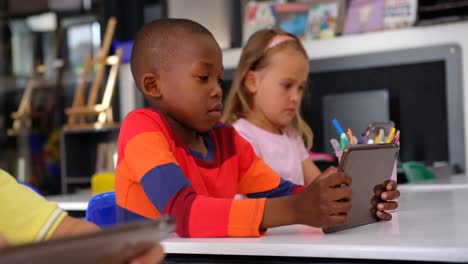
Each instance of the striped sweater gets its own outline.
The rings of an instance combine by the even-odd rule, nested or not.
[[[265,198],[284,196],[300,192],[304,188],[284,180],[255,155],[253,148],[232,127],[218,123],[210,130],[200,134],[204,139],[208,152],[205,156],[189,149],[175,133],[164,116],[153,109],[146,108],[133,111],[125,119],[121,127],[118,142],[118,162],[115,182],[117,205],[117,222],[126,222],[144,218],[155,219],[164,214],[170,214],[177,219],[177,233],[183,237],[245,237],[261,235],[260,224],[262,220],[265,203]],[[233,199],[237,193],[248,197],[248,199]]]

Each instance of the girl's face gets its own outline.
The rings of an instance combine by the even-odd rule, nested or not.
[[[245,83],[247,88],[252,95],[253,99],[252,112],[247,118],[263,128],[271,132],[276,133],[290,124],[293,118],[299,110],[309,71],[309,63],[302,53],[296,50],[289,48],[276,53],[271,56],[269,63],[265,68],[257,71],[252,71],[247,74]]]

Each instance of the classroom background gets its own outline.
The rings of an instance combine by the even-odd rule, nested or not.
[[[216,240],[195,242],[172,240],[165,244],[168,254],[180,254],[184,260],[202,261],[200,255],[224,263],[238,263],[228,256],[239,255],[236,261],[251,260],[248,256],[262,255],[264,263],[274,263],[267,257],[280,256],[286,262],[301,262],[299,258],[327,259],[332,255],[343,263],[355,263],[351,259],[418,261],[468,262],[468,251],[461,234],[468,234],[467,226],[462,224],[468,185],[467,162],[468,113],[468,0],[306,0],[298,1],[202,0],[0,0],[0,167],[15,176],[19,182],[29,186],[75,216],[84,217],[92,196],[104,193],[112,195],[117,151],[116,145],[121,120],[133,109],[148,106],[132,80],[129,61],[135,34],[142,25],[155,19],[168,17],[192,19],[207,27],[213,34],[223,50],[224,77],[223,96],[227,95],[234,76],[242,47],[253,32],[263,28],[278,27],[299,37],[308,53],[310,64],[308,87],[301,106],[301,114],[314,132],[314,141],[310,156],[321,170],[338,163],[329,139],[340,138],[331,121],[335,119],[358,135],[366,130],[370,122],[392,123],[401,132],[399,138],[400,150],[397,169],[399,187],[402,192],[400,221],[384,230],[373,225],[371,231],[393,234],[388,241],[375,241],[364,232],[335,240],[329,238],[323,243],[302,238],[301,234],[314,233],[301,228],[279,229],[250,248],[251,241]],[[425,207],[428,202],[447,216],[447,221],[421,223],[405,210],[417,207],[422,216],[432,210]],[[443,234],[438,232],[434,243],[424,240],[424,232],[440,228],[439,222],[451,227]],[[360,240],[363,253],[350,250]],[[315,243],[319,243],[317,248],[308,248]],[[280,244],[277,237],[285,236]],[[402,254],[394,258],[394,251]],[[285,235],[284,230],[294,231]]]
[[[163,17],[181,17],[193,19],[207,27],[215,36],[222,48],[225,71],[224,96],[228,93],[242,46],[251,34],[260,28],[279,27],[298,36],[302,40],[310,58],[309,88],[302,104],[302,115],[314,131],[314,139],[311,157],[323,169],[336,162],[329,140],[337,136],[331,122],[334,117],[358,134],[365,130],[370,121],[393,122],[396,128],[402,131],[398,178],[400,183],[447,177],[465,172],[468,149],[465,144],[467,134],[464,98],[468,77],[463,65],[467,58],[464,48],[468,45],[466,1],[367,0],[269,1],[202,0],[196,1],[119,1],[103,0],[35,1],[0,1],[0,146],[0,167],[49,195],[90,191],[93,174],[113,174],[119,123],[130,110],[147,105],[135,86],[130,73],[129,60],[135,34],[144,23]]]

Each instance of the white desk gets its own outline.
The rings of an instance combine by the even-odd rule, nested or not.
[[[174,254],[189,254],[211,256],[251,256],[305,258],[321,258],[348,259],[430,261],[468,262],[468,185],[463,183],[464,177],[454,177],[447,182],[430,182],[423,184],[409,184],[399,186],[403,196],[399,199],[400,207],[391,223],[377,223],[327,235],[323,234],[320,230],[304,226],[291,226],[272,229],[263,238],[233,238],[187,239],[172,237],[164,242],[165,251],[169,254],[169,258]],[[50,196],[46,198],[56,202],[65,210],[86,210],[91,194],[74,194],[76,195]]]
[[[89,193],[80,193],[76,194],[61,195],[53,196],[47,196],[46,199],[50,201],[56,202],[60,208],[66,211],[86,211],[86,210],[88,206],[88,202],[91,198],[93,196]]]
[[[402,195],[399,201],[400,207],[390,223],[376,223],[331,234],[325,235],[318,229],[298,225],[272,229],[262,238],[229,238],[187,239],[175,237],[168,239],[163,243],[169,259],[173,257],[177,259],[178,254],[193,254],[186,259],[192,259],[198,255],[205,255],[208,260],[214,261],[216,256],[220,258],[226,255],[235,256],[243,256],[247,262],[258,260],[261,256],[299,258],[309,258],[308,262],[332,258],[347,262],[365,259],[378,262],[387,260],[468,262],[468,189],[442,190],[428,191],[402,191]],[[247,256],[256,256],[246,260]],[[226,256],[222,261],[226,262]]]
[[[457,175],[453,175],[449,177],[444,178],[440,178],[419,183],[415,183],[403,184],[399,185],[399,190],[403,192],[408,191],[436,191],[449,190],[468,189],[467,177],[463,174],[459,174]]]
[[[399,190],[404,191],[438,191],[443,190],[464,189],[468,189],[468,184],[466,181],[466,175],[455,175],[446,178],[429,181],[423,183],[411,184],[405,184],[399,185]],[[86,211],[88,203],[92,196],[90,193],[80,193],[78,194],[74,194],[51,196],[47,196],[46,198],[51,201],[57,202],[60,208],[67,211]]]

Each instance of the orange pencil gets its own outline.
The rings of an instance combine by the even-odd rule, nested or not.
[[[379,144],[382,143],[382,139],[384,136],[384,132],[382,128],[381,130],[380,128],[379,133],[377,137],[375,137],[375,141],[374,142],[375,144]]]
[[[352,144],[356,144],[356,143],[353,136],[352,132],[350,128],[348,128],[348,132],[347,132],[349,139],[350,143]]]

